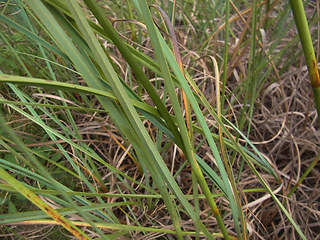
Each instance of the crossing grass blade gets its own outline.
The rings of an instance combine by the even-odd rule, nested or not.
[[[121,105],[124,109],[125,113],[130,115],[130,117],[122,117],[123,112],[118,107],[102,98],[99,99],[102,105],[111,112],[120,131],[124,132],[126,136],[137,151],[139,156],[144,156],[140,158],[146,160],[145,165],[148,166],[149,170],[152,174],[159,187],[166,182],[177,197],[183,204],[188,212],[210,240],[212,236],[206,229],[193,211],[190,205],[186,200],[176,183],[173,179],[158,152],[150,142],[149,137],[146,133],[142,124],[135,111],[129,103],[129,100],[115,73],[109,72],[112,67],[106,69],[106,65],[100,65],[101,69],[103,69],[106,76]],[[84,60],[79,54],[72,44],[72,43],[66,40],[67,38],[62,30],[56,24],[53,28],[51,27],[50,30],[57,41],[62,47],[67,49],[70,54],[69,57],[74,63],[78,70],[87,82],[89,86],[102,89],[104,88],[100,81],[95,77],[96,71],[88,69],[92,65],[88,60]],[[84,19],[81,14],[76,12],[73,14],[78,14],[80,26],[85,35],[89,34],[88,39],[88,43],[91,49],[96,55],[98,64],[107,64],[109,60],[104,56],[99,56],[104,51],[96,51],[101,48],[88,28],[86,20],[80,21]],[[29,5],[33,8],[45,25],[51,25],[54,21],[49,12],[47,12],[45,7],[37,4],[32,4],[35,2],[30,1]],[[162,192],[164,198],[168,205],[168,208],[172,215],[176,210],[171,208],[172,200],[167,193]],[[158,176],[159,169],[161,170],[163,176]],[[179,225],[176,217],[174,221],[176,226]],[[166,187],[160,187],[160,191],[165,191]],[[120,123],[128,120],[130,120],[130,123]],[[144,151],[140,151],[143,147]],[[154,159],[157,162],[153,163]],[[140,142],[142,139],[143,143]]]
[[[141,10],[141,15],[144,16],[145,20],[150,36],[153,46],[155,49],[156,57],[159,63],[160,67],[171,102],[174,111],[177,118],[177,122],[184,142],[186,156],[189,162],[202,190],[206,196],[207,200],[212,211],[225,238],[228,239],[230,238],[220,214],[214,199],[213,199],[210,191],[202,173],[195,158],[194,151],[188,132],[182,113],[175,90],[172,78],[165,57],[160,41],[161,37],[154,24],[150,13],[149,8],[146,2],[142,0],[138,2]],[[183,89],[189,98],[190,103],[196,113],[198,105],[197,106],[191,97],[190,99],[191,89]],[[220,158],[219,153],[214,156]],[[179,66],[176,71],[180,71]],[[189,92],[185,91],[189,90]]]
[[[13,177],[8,173],[0,167],[0,174],[1,178],[16,189],[29,200],[46,213],[57,222],[79,239],[91,239],[78,228],[73,224],[65,218],[57,211],[52,208],[47,204],[41,200],[38,196],[34,194]]]
[[[288,212],[272,188],[282,182],[282,177],[259,149],[265,147],[249,140],[257,127],[252,120],[256,113],[260,93],[269,81],[278,81],[299,56],[299,51],[290,59],[285,58],[288,51],[299,41],[297,36],[283,45],[284,38],[295,22],[290,19],[290,3],[227,1],[169,2],[159,0],[159,6],[144,0],[111,1],[108,5],[92,0],[42,0],[18,1],[5,3],[0,15],[1,28],[0,37],[2,42],[0,60],[6,66],[0,70],[1,109],[5,114],[7,124],[14,130],[8,138],[1,128],[0,140],[1,150],[0,166],[1,176],[7,179],[0,186],[2,199],[7,212],[0,216],[0,223],[5,224],[5,231],[12,231],[11,225],[39,225],[56,226],[64,217],[68,222],[63,226],[80,238],[98,236],[102,239],[115,239],[125,236],[143,236],[147,238],[170,235],[178,239],[216,239],[248,239],[252,233],[250,226],[253,217],[246,197],[266,193],[271,203],[291,224],[301,238],[305,239],[296,218]],[[18,212],[14,201],[19,192],[28,198],[27,194],[32,193],[32,201],[40,206],[41,212],[23,206],[23,213]],[[45,210],[46,201],[56,205],[59,216],[50,221]],[[298,194],[297,187],[319,160],[317,156],[289,194]],[[165,221],[169,229],[161,229],[153,215],[165,214]],[[246,176],[263,188],[243,189]],[[267,35],[272,41],[266,45],[263,33],[268,31]],[[80,221],[71,221],[70,214],[80,217]],[[238,75],[242,59],[245,65]],[[199,14],[193,15],[196,9],[202,9]],[[188,176],[189,183],[184,182],[184,176]],[[274,15],[279,7],[284,10]],[[310,25],[320,18],[315,16]],[[155,22],[158,17],[166,22]],[[223,80],[220,86],[220,72]],[[215,91],[215,98],[209,100]],[[6,173],[12,173],[11,179]]]

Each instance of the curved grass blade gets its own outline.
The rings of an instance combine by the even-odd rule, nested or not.
[[[4,170],[0,167],[0,177],[19,192],[43,211],[45,212],[59,224],[61,225],[76,237],[79,239],[87,240],[85,239],[91,239],[77,227],[64,217],[58,212],[40,199],[38,196],[33,193],[21,183],[18,181]],[[1,121],[3,121],[2,118]]]
[[[59,55],[66,60],[68,60],[68,58],[66,54],[58,48],[57,48],[43,39],[38,36],[34,33],[30,31],[24,27],[19,24],[15,22],[9,18],[1,14],[0,15],[0,21],[4,22],[5,23],[19,31],[29,37],[30,39],[35,41],[39,43]]]
[[[175,137],[176,142],[182,147],[182,140],[180,134],[170,116],[165,106],[158,95],[156,91],[142,70],[142,67],[136,59],[129,50],[128,48],[122,40],[119,35],[113,27],[109,20],[105,16],[101,9],[97,5],[95,1],[91,0],[84,0],[86,4],[93,13],[103,28],[105,32],[110,38],[126,60],[130,66],[135,76],[141,83],[144,87],[148,93],[152,100],[156,106],[161,116],[162,116],[171,132]]]
[[[0,224],[5,224],[16,223],[29,220],[34,220],[46,218],[46,214],[42,211],[30,211],[28,212],[21,212],[13,214],[4,214],[0,215]],[[78,207],[83,211],[87,211],[87,212],[96,210],[100,210],[106,208],[125,206],[134,205],[138,205],[139,203],[131,201],[128,201],[124,202],[119,202],[109,203],[99,204],[95,204],[84,206]],[[77,211],[71,208],[60,208],[54,210],[57,212],[62,216],[73,214],[77,213]]]
[[[183,195],[178,187],[170,175],[159,154],[154,147],[148,140],[146,141],[149,137],[133,109],[132,110],[130,106],[129,109],[126,109],[127,115],[130,111],[131,116],[126,118],[132,122],[130,124],[126,123],[117,125],[122,132],[126,132],[126,135],[140,156],[145,156],[140,159],[149,159],[148,162],[149,168],[154,171],[155,175],[155,180],[159,175],[159,168],[164,174],[160,177],[165,179],[170,187],[174,187],[173,188],[176,195],[178,191],[179,199],[180,200],[184,201],[184,205],[189,205],[189,203],[185,200]],[[95,76],[87,71],[88,69],[87,61],[79,60],[83,58],[76,57],[76,55],[70,55],[72,60],[80,71],[84,77],[88,82],[89,86],[94,85],[100,89],[101,84],[97,81]],[[41,19],[45,24],[54,22],[54,19],[50,17],[50,21],[49,19],[50,13],[46,12],[44,15],[45,7],[38,4],[33,4],[35,2],[31,1],[32,5],[32,8],[35,9],[39,16],[42,15]],[[99,99],[106,109],[109,109],[113,114],[114,119],[117,119],[118,123],[122,118],[123,111],[120,114],[119,110],[116,110],[114,106],[102,99]],[[65,41],[66,37],[62,37],[61,40],[61,46],[67,48],[71,54],[75,53],[73,45],[68,45],[69,41]],[[56,28],[51,28],[52,31],[56,31],[54,35],[57,39],[64,34],[60,29]],[[130,101],[118,98],[123,108],[128,106],[124,106],[130,102]],[[193,214],[193,218],[198,222],[196,223],[201,225],[205,232],[206,230],[195,214]],[[122,88],[120,92],[117,89],[117,93],[122,97],[127,98]],[[112,85],[113,90],[123,87],[116,82],[115,86]],[[157,160],[157,168],[150,165],[154,160]],[[132,128],[131,127],[132,123],[136,126],[128,132],[128,127]],[[163,180],[157,182],[159,186],[163,184]],[[143,153],[138,149],[143,147],[145,149]],[[212,238],[208,232],[205,233],[210,239]],[[192,211],[191,207],[187,207],[189,212],[193,212]],[[97,60],[97,62],[106,63],[106,61]],[[148,146],[151,151],[146,151],[146,146]],[[139,137],[136,136],[138,129]],[[143,144],[141,143],[139,139],[143,140]],[[108,78],[110,83],[112,82],[109,80],[113,78]],[[144,154],[152,154],[148,156]],[[98,45],[94,46],[95,49]],[[97,54],[99,54],[104,51],[102,51]],[[124,100],[124,102],[120,101]]]
[[[131,225],[117,224],[108,223],[102,222],[100,222],[96,225],[103,229],[121,230],[147,232],[153,232],[167,234],[175,234],[177,233],[173,230],[167,229],[163,229],[148,227],[143,227]],[[51,220],[42,219],[40,220],[36,220],[20,222],[19,224],[23,224],[32,225],[30,224],[39,225],[43,224],[46,225],[57,225],[57,223],[56,222]],[[87,223],[78,221],[72,221],[73,225],[86,227],[90,226]],[[193,236],[197,234],[194,232],[187,232],[183,231],[182,234],[188,236]],[[214,237],[219,238],[223,238],[223,235],[220,233],[213,233],[212,235],[213,239]],[[235,237],[231,237],[230,240],[237,240],[237,238]],[[201,235],[205,235],[201,232],[200,233]]]
[[[67,91],[83,93],[96,95],[105,97],[111,100],[117,100],[117,98],[112,92],[100,89],[89,87],[68,83],[53,81],[27,77],[15,76],[10,75],[0,74],[0,82],[7,83],[13,83],[22,85],[33,86],[38,86],[51,89],[63,90]],[[131,98],[132,104],[137,107],[143,110],[156,116],[160,116],[157,110],[149,105],[135,99]]]
[[[230,187],[228,178],[224,168],[224,166],[220,156],[217,148],[212,138],[212,136],[200,109],[191,90],[187,84],[185,78],[178,65],[174,57],[166,44],[158,31],[155,31],[153,38],[159,38],[161,46],[159,51],[163,52],[167,60],[179,81],[189,100],[193,110],[195,113],[201,126],[204,130],[205,136],[207,139],[210,147],[218,164],[219,170],[222,176],[222,179],[224,183],[224,186],[228,194],[228,198],[229,202],[234,201],[232,192]],[[228,238],[228,235],[225,229],[224,223],[220,218],[220,214],[216,211],[215,215],[219,220],[219,225],[224,234],[225,237]],[[216,204],[212,202],[211,208],[217,210],[217,208],[213,206]],[[206,183],[202,183],[203,190],[207,187]],[[184,123],[180,123],[181,129],[184,129]],[[187,130],[183,139],[188,138]],[[208,200],[212,197],[208,194]],[[141,9],[143,4],[140,4]],[[183,122],[183,117],[181,121]],[[143,14],[146,16],[146,13]],[[198,178],[201,179],[201,177]]]
[[[185,124],[183,116],[180,108],[178,99],[176,95],[173,83],[170,72],[161,47],[159,37],[160,35],[156,28],[154,24],[147,4],[145,0],[140,0],[139,5],[149,32],[152,44],[155,50],[156,55],[165,83],[166,88],[170,97],[171,102],[175,113],[177,118],[177,122],[183,139],[186,152],[185,153],[194,173],[195,173],[198,181],[207,198],[207,200],[212,211],[225,238],[229,240],[229,235],[222,219],[220,213],[212,196],[209,189],[207,184],[204,179],[203,175],[195,159],[194,150],[190,141],[187,128]],[[178,68],[179,72],[181,70]]]

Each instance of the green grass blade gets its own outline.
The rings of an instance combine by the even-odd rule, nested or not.
[[[163,50],[165,47],[161,46],[160,39],[159,41],[160,35],[156,28],[154,24],[146,1],[140,0],[139,4],[147,26],[153,46],[155,49],[156,56],[160,66],[161,71],[165,81],[166,88],[168,91],[173,108],[177,118],[177,122],[183,139],[186,152],[185,152],[191,166],[203,191],[207,198],[209,205],[217,220],[220,228],[225,238],[229,240],[229,236],[218,209],[214,200],[211,195],[210,191],[201,171],[196,161],[193,148],[189,138],[188,131],[186,127],[179,103],[176,94],[170,72],[165,59]],[[195,107],[190,100],[193,109]],[[179,72],[181,70],[178,68]]]
[[[145,128],[143,127],[140,119],[130,102],[128,95],[126,95],[122,85],[119,80],[116,73],[113,68],[106,55],[105,55],[84,16],[81,9],[77,2],[70,1],[69,4],[70,9],[73,14],[78,25],[83,34],[87,37],[88,44],[101,68],[104,74],[108,80],[123,109],[125,113],[128,117],[130,123],[138,136],[144,143],[139,143],[134,147],[146,147],[150,149],[152,155],[148,156],[148,160],[152,158],[159,153],[153,149],[155,145],[150,144],[149,137],[146,133]],[[178,239],[182,239],[181,228],[179,222],[179,218],[175,209],[172,201],[164,187],[160,187],[160,191],[163,196],[165,202],[171,215],[172,220],[176,230]],[[156,168],[149,163],[149,169],[154,178],[158,186],[163,185],[162,178],[156,175]]]
[[[307,65],[310,79],[313,90],[314,97],[318,114],[318,119],[320,123],[319,114],[320,116],[320,80],[317,62],[314,51],[313,47],[313,43],[311,37],[308,24],[305,13],[302,0],[289,0],[290,4],[294,17],[297,27],[300,39]]]
[[[0,215],[0,224],[5,224],[24,221],[30,220],[34,220],[46,218],[46,214],[42,211],[31,211],[29,212],[21,212],[14,214],[6,214]],[[86,212],[97,210],[114,207],[126,206],[131,205],[135,205],[139,204],[136,202],[129,201],[125,202],[119,202],[100,204],[96,204],[78,207],[83,211],[88,211]],[[61,208],[59,209],[55,209],[59,214],[63,216],[77,213],[77,211],[71,208]]]

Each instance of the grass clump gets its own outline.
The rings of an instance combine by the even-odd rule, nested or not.
[[[311,88],[305,83],[306,72],[289,4],[276,1],[218,1],[214,3],[207,1],[162,1],[148,2],[144,0],[101,2],[91,0],[77,1],[17,1],[2,2],[1,21],[1,115],[0,196],[3,207],[0,214],[1,236],[9,239],[16,235],[23,239],[39,235],[51,239],[54,232],[57,238],[100,239],[245,239],[293,238],[316,239],[318,225],[316,207],[318,187],[318,151],[317,116],[310,97]],[[311,0],[305,5],[312,36],[316,40],[318,13]]]

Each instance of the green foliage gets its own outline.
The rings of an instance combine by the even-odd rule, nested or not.
[[[243,196],[252,191],[256,193],[267,192],[301,237],[305,238],[298,225],[272,190],[282,184],[278,172],[250,140],[251,122],[257,99],[268,81],[275,82],[280,75],[275,66],[283,64],[282,73],[290,66],[283,63],[283,59],[297,45],[297,37],[282,49],[277,48],[286,31],[277,30],[276,25],[288,30],[294,23],[288,18],[289,4],[267,4],[267,10],[278,15],[266,14],[264,4],[257,1],[235,1],[231,7],[228,1],[157,1],[156,5],[161,7],[176,24],[180,43],[185,42],[186,49],[177,49],[177,39],[165,32],[170,23],[160,22],[164,14],[150,7],[150,2],[142,0],[112,1],[107,5],[102,1],[29,0],[6,3],[0,15],[1,29],[0,82],[1,93],[0,178],[1,224],[17,224],[26,220],[28,224],[62,225],[71,234],[81,239],[89,239],[98,236],[102,239],[114,239],[118,237],[141,236],[167,239],[164,235],[174,235],[178,240],[192,236],[208,239],[248,239],[248,222],[241,206],[248,204]],[[244,165],[263,188],[241,189],[240,184]],[[234,81],[231,75],[236,68],[246,68]],[[169,229],[161,228],[162,219],[153,219],[152,213],[164,218]],[[234,21],[243,21],[243,33],[238,33]],[[230,117],[230,113],[239,102],[243,103],[241,109]],[[264,32],[275,41],[266,47]],[[187,67],[179,63],[179,56],[188,59]],[[236,20],[237,9],[247,10]],[[206,80],[200,83],[196,80],[199,74]],[[180,180],[188,175],[188,182]],[[248,62],[238,63],[247,57]],[[50,239],[57,229],[51,231]],[[233,42],[236,36],[240,42]],[[115,21],[124,18],[129,20]]]

